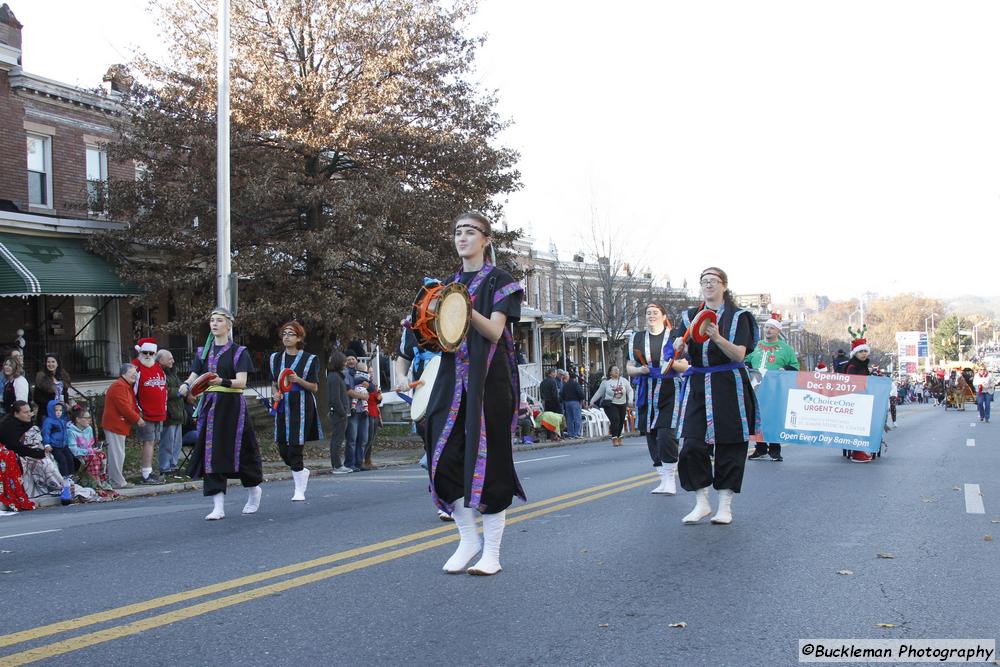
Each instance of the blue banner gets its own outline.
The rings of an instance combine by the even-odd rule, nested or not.
[[[756,390],[761,410],[763,440],[770,443],[791,444],[864,451],[873,454],[880,450],[892,381],[888,378],[876,376],[862,376],[820,372],[800,372],[772,370],[768,372]]]

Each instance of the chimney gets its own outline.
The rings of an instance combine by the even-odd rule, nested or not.
[[[0,8],[0,69],[8,70],[13,67],[21,65],[22,59],[22,25],[17,19],[8,5],[4,3]]]
[[[115,97],[119,96],[128,90],[134,82],[134,78],[130,74],[128,69],[125,65],[119,64],[113,64],[107,71],[103,77],[103,88],[105,92]]]

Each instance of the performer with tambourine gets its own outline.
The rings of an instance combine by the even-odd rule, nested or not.
[[[731,506],[734,493],[740,492],[746,464],[749,437],[760,430],[758,405],[744,361],[746,356],[754,350],[758,338],[756,321],[752,314],[739,308],[733,301],[726,273],[717,267],[711,267],[701,272],[700,281],[704,302],[702,307],[689,309],[683,314],[684,336],[674,341],[675,348],[692,364],[685,374],[677,430],[684,442],[679,456],[678,473],[683,488],[696,494],[696,507],[682,519],[685,524],[697,523],[712,513],[708,489],[713,486],[717,489],[719,498],[718,510],[711,520],[713,524],[728,524],[732,522]],[[714,467],[709,451],[714,445]]]
[[[638,379],[636,406],[638,417],[638,429],[645,437],[654,469],[660,476],[660,482],[650,493],[655,494],[676,495],[675,475],[678,458],[678,443],[671,424],[676,420],[677,407],[675,396],[680,387],[681,382],[676,372],[670,371],[665,375],[662,371],[662,363],[673,357],[673,343],[671,339],[670,324],[662,305],[650,302],[645,309],[646,329],[633,334],[629,348],[629,356],[626,370],[629,376]]]
[[[246,386],[248,374],[255,369],[247,348],[234,344],[231,338],[233,316],[227,308],[217,307],[211,311],[209,322],[211,334],[204,348],[198,348],[190,376],[178,389],[181,396],[201,397],[197,412],[197,441],[187,470],[192,479],[204,478],[203,495],[213,498],[213,510],[206,516],[206,520],[224,519],[224,502],[228,479],[237,477],[248,490],[248,498],[243,510],[244,515],[258,512],[261,495],[260,485],[263,480],[260,450],[243,392]]]
[[[489,261],[486,254],[492,240],[491,222],[477,211],[460,215],[454,222],[454,244],[463,266],[446,285],[463,284],[471,300],[468,334],[461,343],[441,346],[440,364],[424,419],[431,495],[437,507],[453,515],[461,539],[457,550],[442,568],[447,572],[491,575],[500,571],[499,550],[505,523],[505,513],[515,496],[526,499],[513,465],[512,430],[516,423],[518,400],[518,372],[509,323],[520,318],[522,287],[512,276]],[[439,328],[439,333],[464,329],[464,322],[449,322]],[[476,511],[483,515],[484,540],[481,545],[476,528]],[[457,303],[437,310],[442,313],[463,310]],[[482,556],[472,568],[467,566],[482,548]],[[416,334],[421,313],[410,322]],[[418,340],[427,332],[423,328],[417,336]]]
[[[292,320],[280,328],[283,351],[271,353],[269,360],[269,369],[272,380],[272,391],[275,398],[272,410],[275,422],[274,439],[282,459],[292,470],[294,489],[292,501],[304,501],[309,477],[309,470],[303,466],[303,451],[305,442],[324,438],[315,395],[318,390],[319,362],[317,356],[304,352],[305,329],[298,321]]]

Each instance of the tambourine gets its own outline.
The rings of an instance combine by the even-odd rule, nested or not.
[[[466,287],[463,283],[455,282],[447,285],[434,281],[421,287],[413,304],[410,320],[410,325],[420,349],[436,352],[455,352],[464,340],[471,322],[472,304]]]
[[[212,381],[218,378],[217,374],[213,372],[207,372],[198,377],[191,385],[189,389],[189,396],[196,397],[205,392]]]
[[[697,343],[701,344],[710,339],[707,333],[707,328],[709,324],[717,324],[718,318],[716,311],[705,309],[698,312],[693,319],[691,325],[688,330],[692,339]]]
[[[285,369],[280,373],[277,381],[278,391],[282,394],[288,393],[292,389],[293,385],[292,379],[295,375],[295,372],[291,369]]]

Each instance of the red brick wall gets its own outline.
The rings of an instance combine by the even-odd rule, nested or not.
[[[10,199],[22,210],[27,210],[28,192],[26,146],[26,138],[23,126],[24,116],[22,104],[11,93],[6,72],[0,69],[0,199]]]

